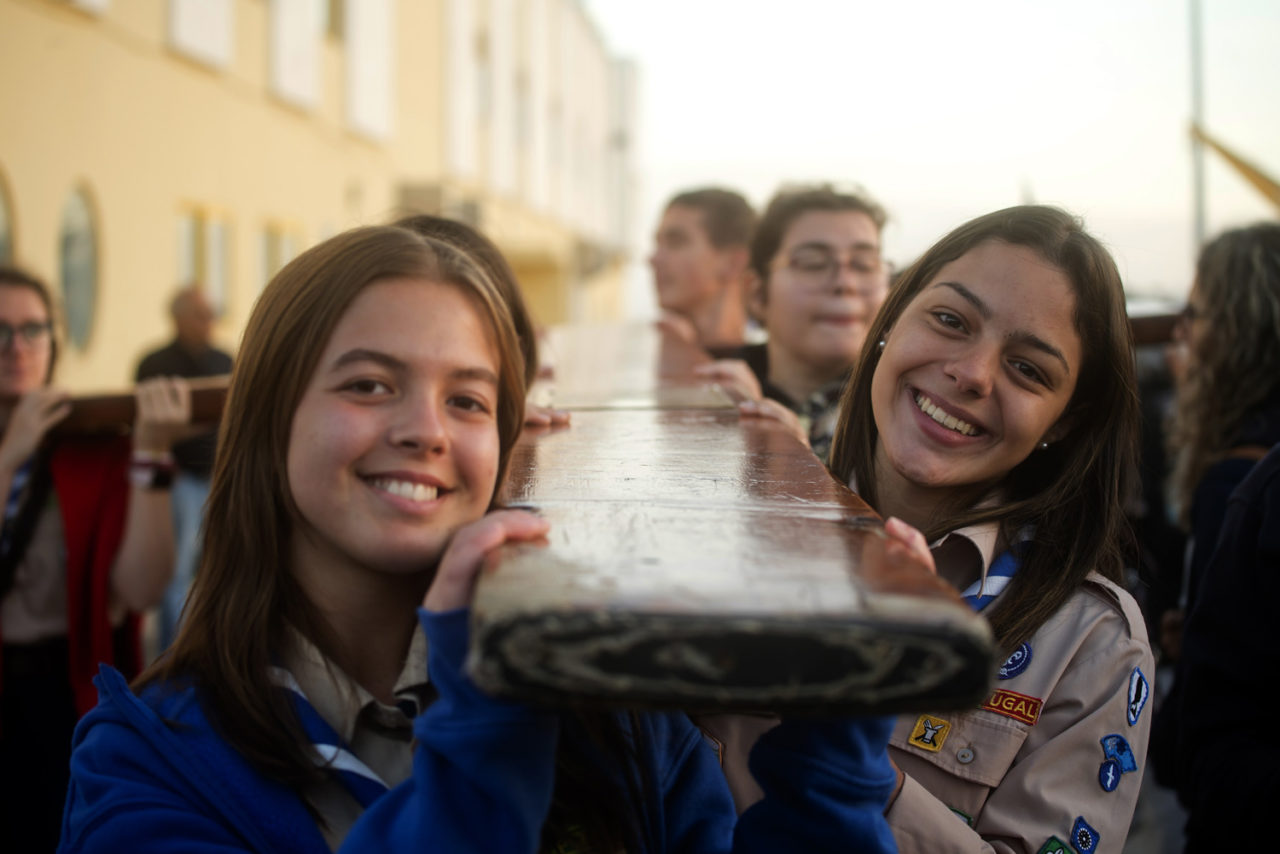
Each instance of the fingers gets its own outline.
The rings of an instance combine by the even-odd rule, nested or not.
[[[26,392],[18,401],[0,438],[4,454],[0,454],[0,464],[10,468],[19,465],[33,453],[49,429],[68,416],[71,410],[70,396],[61,389],[45,387]]]
[[[550,527],[549,522],[536,515],[522,510],[502,510],[493,512],[459,530],[454,536],[442,558],[435,577],[423,601],[423,606],[427,611],[440,612],[467,607],[471,602],[476,577],[486,555],[494,549],[507,543],[535,540],[545,535]]]
[[[167,451],[175,439],[185,432],[184,428],[191,420],[191,404],[190,387],[184,379],[173,377],[158,377],[140,382],[134,390],[138,408],[134,428],[134,447],[141,450]]]
[[[570,420],[569,412],[541,406],[527,401],[526,403],[524,423],[529,426],[563,426],[569,424]]]
[[[914,527],[895,517],[889,517],[884,524],[884,529],[887,536],[886,557],[892,564],[899,565],[914,564],[922,566],[932,573],[936,574],[936,566],[924,535]]]
[[[701,378],[722,385],[737,401],[760,400],[763,395],[759,381],[750,367],[745,361],[737,359],[722,359],[699,365],[694,367],[694,373]]]
[[[808,433],[798,415],[788,408],[780,403],[771,399],[765,398],[757,401],[744,401],[738,404],[738,410],[741,417],[751,418],[755,417],[775,421],[785,428],[801,442],[808,447],[809,441]]]

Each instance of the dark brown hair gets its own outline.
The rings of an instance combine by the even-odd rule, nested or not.
[[[1183,523],[1188,525],[1192,496],[1208,468],[1223,458],[1241,438],[1238,434],[1252,415],[1277,402],[1280,395],[1280,223],[1267,222],[1224,232],[1205,246],[1197,260],[1196,283],[1202,325],[1211,332],[1193,341],[1185,378],[1180,382],[1169,443],[1176,461],[1173,479]]]
[[[50,355],[49,366],[45,379],[46,384],[51,379],[56,366],[59,350],[51,295],[48,288],[42,280],[14,266],[0,265],[0,286],[25,288],[35,293],[44,306],[50,327]]]
[[[500,445],[497,484],[501,484],[522,424],[525,391],[522,361],[507,304],[485,274],[466,255],[445,244],[397,227],[370,227],[342,233],[302,253],[275,276],[257,301],[243,337],[221,425],[211,490],[206,507],[203,552],[178,636],[168,652],[139,678],[136,684],[193,682],[201,690],[212,721],[229,743],[264,775],[300,789],[325,774],[313,763],[309,743],[284,692],[274,689],[268,674],[275,655],[283,648],[288,627],[296,628],[332,659],[333,646],[327,624],[298,586],[290,567],[290,539],[299,515],[288,481],[286,463],[292,419],[325,345],[347,308],[365,287],[388,278],[415,278],[452,285],[467,296],[488,326],[499,364],[498,430]]]
[[[538,366],[536,328],[525,302],[515,273],[497,245],[486,236],[471,226],[456,220],[428,214],[415,214],[398,219],[394,224],[448,244],[470,256],[485,272],[504,298],[512,316],[525,364],[524,371],[526,385],[532,385],[536,377]]]
[[[863,213],[871,219],[878,233],[882,231],[887,219],[885,209],[861,189],[840,190],[830,184],[785,186],[773,196],[760,219],[750,244],[750,265],[767,289],[771,263],[792,224],[802,215],[811,211]]]
[[[700,211],[703,216],[703,225],[712,246],[721,249],[748,245],[756,226],[756,215],[752,207],[741,194],[727,189],[709,187],[680,192],[667,203],[667,209],[677,206],[690,208]]]
[[[957,228],[926,252],[892,289],[869,332],[853,378],[845,389],[831,457],[831,470],[844,482],[855,481],[861,497],[876,508],[877,498],[873,461],[878,437],[871,401],[872,378],[879,363],[879,341],[887,337],[910,301],[936,277],[941,268],[986,241],[998,241],[1032,249],[1064,273],[1075,291],[1074,327],[1081,340],[1082,363],[1077,384],[1062,418],[1069,431],[1047,449],[1035,451],[1010,471],[998,487],[1005,501],[996,507],[974,507],[989,491],[980,486],[945,510],[924,532],[929,541],[963,526],[997,521],[1006,542],[1015,542],[1018,532],[1031,528],[1035,537],[1009,587],[986,613],[1001,644],[1009,648],[1025,640],[1071,596],[1092,570],[1118,583],[1121,578],[1128,530],[1122,504],[1135,465],[1138,412],[1132,336],[1126,313],[1122,283],[1111,254],[1073,216],[1054,207],[1024,205],[981,216]]]

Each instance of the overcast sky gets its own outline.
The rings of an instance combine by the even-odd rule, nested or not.
[[[636,241],[641,263],[665,199],[678,190],[710,183],[735,187],[760,206],[782,182],[826,180],[860,183],[891,211],[885,254],[899,265],[906,264],[952,227],[975,215],[1027,200],[1057,204],[1080,214],[1115,253],[1131,293],[1186,295],[1194,259],[1190,145],[1187,128],[1192,113],[1188,0],[985,0],[975,3],[934,0],[792,0],[764,5],[738,0],[583,0],[613,53],[634,60],[640,72],[639,204]],[[1274,177],[1280,177],[1280,0],[1202,0],[1205,119],[1208,130]],[[1211,153],[1207,157],[1208,232],[1277,215],[1261,196]],[[647,267],[632,272],[633,311],[652,312]]]

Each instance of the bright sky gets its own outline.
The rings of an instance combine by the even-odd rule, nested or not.
[[[945,0],[796,0],[758,5],[742,0],[583,0],[613,53],[634,60],[639,68],[637,265],[631,278],[633,312],[652,313],[650,276],[644,262],[665,199],[681,189],[713,183],[738,189],[760,207],[782,182],[828,180],[861,184],[890,210],[885,255],[899,265],[907,264],[949,229],[975,215],[1028,200],[1056,204],[1078,213],[1115,254],[1131,294],[1166,294],[1180,300],[1189,288],[1194,258],[1190,143],[1187,130],[1192,108],[1188,0],[987,0],[976,4]],[[1274,178],[1280,178],[1280,8],[1278,0],[1202,0],[1204,116],[1209,131]],[[1276,215],[1275,210],[1214,153],[1206,153],[1208,233]]]

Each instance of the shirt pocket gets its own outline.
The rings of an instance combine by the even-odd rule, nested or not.
[[[996,787],[1011,767],[1029,732],[1028,725],[988,712],[973,711],[951,715],[922,715],[917,718],[904,717],[899,721],[889,743],[905,754],[922,761],[952,777],[988,788]],[[923,781],[927,788],[933,788],[927,781]],[[946,726],[945,734],[940,728]]]

